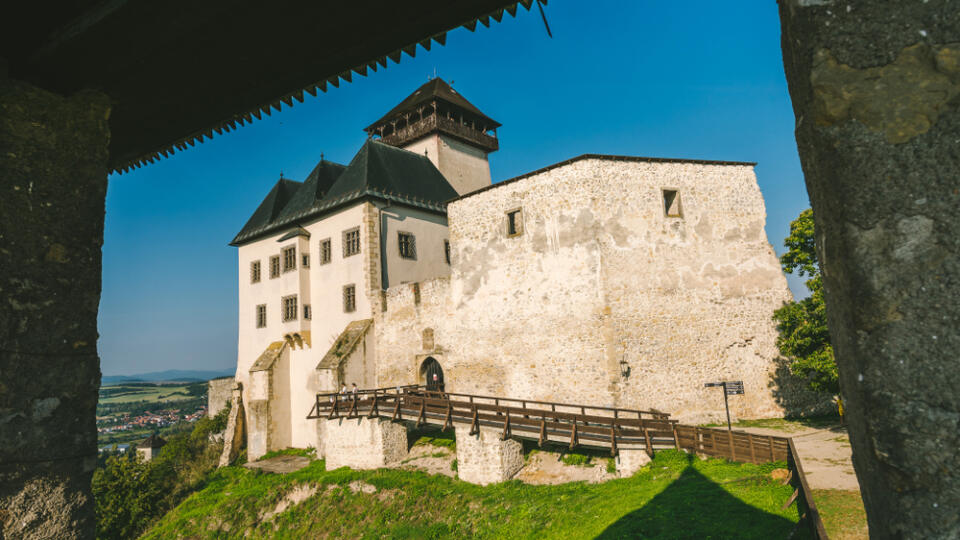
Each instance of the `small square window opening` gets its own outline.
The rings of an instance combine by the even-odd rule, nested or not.
[[[280,273],[280,256],[270,256],[270,277],[271,279],[279,277]]]
[[[301,260],[301,264],[303,268],[309,268],[310,264],[310,258],[309,254],[303,254]]]
[[[507,222],[507,236],[510,237],[521,235],[523,231],[522,214],[522,210],[519,209],[506,212]]]
[[[662,189],[663,197],[665,217],[682,217],[681,197],[678,190]]]
[[[355,255],[360,253],[360,234],[359,227],[357,227],[343,232],[343,249],[344,257]]]
[[[283,272],[291,271],[296,269],[296,249],[293,245],[282,250],[283,262]]]

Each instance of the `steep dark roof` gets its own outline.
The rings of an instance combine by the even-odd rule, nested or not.
[[[416,110],[418,106],[434,100],[443,101],[462,109],[484,120],[489,124],[488,128],[500,128],[501,124],[485,115],[475,106],[458,93],[447,83],[439,78],[434,78],[420,87],[381,118],[369,126],[365,130],[369,132],[376,127],[408,112]]]
[[[309,177],[303,184],[281,179],[240,232],[231,240],[231,245],[238,245],[265,235],[296,226],[302,221],[314,218],[359,199],[372,198],[418,208],[437,213],[446,213],[446,201],[458,196],[454,189],[426,156],[390,146],[375,140],[367,140],[346,168],[327,161],[326,170],[317,171],[317,185],[311,185]],[[314,195],[323,191],[321,187],[338,169],[342,171],[321,197]],[[292,190],[286,182],[296,185],[296,195]],[[279,203],[280,209],[269,213]]]
[[[346,195],[361,190],[372,190],[380,192],[402,194],[412,198],[440,204],[458,195],[454,189],[426,156],[398,148],[370,139],[364,145],[355,156],[344,172],[328,192],[328,197],[332,198]]]
[[[292,198],[296,192],[303,184],[292,180],[281,178],[274,186],[257,208],[251,217],[237,235],[239,237],[247,233],[263,228],[276,220]]]
[[[277,217],[277,221],[293,219],[298,215],[311,210],[319,206],[328,191],[345,169],[343,165],[321,159],[305,180],[300,188],[295,192],[290,200]]]

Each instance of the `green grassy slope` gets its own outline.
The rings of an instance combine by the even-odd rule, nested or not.
[[[554,486],[532,486],[513,481],[484,488],[445,477],[398,470],[355,471],[344,468],[325,472],[323,461],[315,461],[303,470],[287,475],[264,474],[235,466],[213,472],[206,486],[179,505],[145,534],[144,538],[466,538],[786,538],[798,520],[795,506],[779,510],[794,489],[769,479],[769,472],[779,465],[732,464],[718,459],[705,461],[672,451],[664,451],[648,466],[630,478],[599,484],[572,483]],[[290,502],[294,494],[313,494],[297,502]]]

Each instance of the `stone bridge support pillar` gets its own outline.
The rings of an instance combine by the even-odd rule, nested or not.
[[[471,483],[484,485],[506,481],[513,477],[524,465],[523,447],[521,443],[513,439],[501,440],[501,430],[482,427],[477,435],[470,435],[470,427],[466,425],[456,425],[455,430],[457,453],[457,472],[460,479]]]
[[[651,458],[645,449],[633,449],[619,448],[616,460],[616,469],[619,477],[623,478],[630,477],[640,469],[651,462]]]
[[[0,538],[94,538],[95,527],[91,480],[97,457],[95,415],[100,375],[97,348],[97,314],[101,285],[101,257],[107,177],[109,100],[101,94],[87,91],[65,98],[7,77],[0,61]]]
[[[798,148],[816,221],[818,254],[822,269],[828,320],[846,407],[854,464],[862,490],[871,538],[960,538],[960,368],[960,142],[960,9],[952,0],[906,0],[897,2],[829,0],[780,0],[784,65],[795,113]]]
[[[343,418],[323,420],[323,445],[327,471],[346,466],[355,469],[376,469],[404,459],[408,453],[407,426],[402,423],[394,423],[387,419],[376,418],[370,419],[361,416],[360,418]]]

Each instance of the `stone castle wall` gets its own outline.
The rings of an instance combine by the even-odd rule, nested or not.
[[[448,208],[453,270],[451,277],[420,283],[418,304],[411,283],[386,292],[387,311],[376,315],[378,343],[378,378],[381,385],[417,382],[418,363],[430,353],[443,365],[448,391],[494,394],[520,398],[663,410],[685,421],[718,420],[724,415],[721,392],[703,387],[704,382],[725,379],[744,380],[746,395],[731,397],[731,412],[738,417],[774,416],[809,396],[778,384],[773,311],[792,297],[764,231],[765,209],[752,166],[586,158],[551,168],[450,203]],[[682,217],[665,216],[663,189],[678,191]],[[506,211],[522,210],[522,235],[506,235]],[[432,329],[431,350],[424,348],[423,332]],[[621,376],[621,362],[630,368],[627,377]]]
[[[222,377],[208,381],[208,400],[207,415],[211,418],[225,408],[230,401],[232,396],[232,391],[236,384],[235,377]]]

